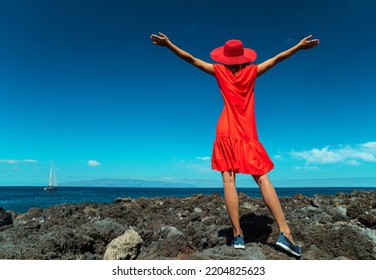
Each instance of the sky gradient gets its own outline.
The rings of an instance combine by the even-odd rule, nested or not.
[[[59,182],[106,178],[130,178],[193,182],[199,185],[206,180],[220,180],[220,173],[211,170],[210,159],[216,124],[223,104],[215,79],[180,60],[166,49],[151,44],[149,37],[151,33],[163,32],[177,45],[199,58],[211,62],[209,52],[229,39],[241,39],[245,46],[256,50],[258,57],[255,63],[260,63],[297,43],[302,38],[311,34],[320,40],[320,45],[313,50],[301,51],[259,78],[256,83],[256,114],[259,137],[276,166],[268,176],[282,185],[287,180],[322,180],[328,178],[371,178],[368,186],[376,186],[376,121],[375,50],[376,40],[371,31],[376,22],[374,15],[376,1],[276,1],[236,1],[230,6],[229,1],[189,1],[188,5],[175,1],[95,1],[0,0],[0,185],[43,185],[47,183],[50,161],[55,163]]]

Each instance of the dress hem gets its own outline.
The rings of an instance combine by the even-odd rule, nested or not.
[[[214,140],[212,159],[212,169],[223,172],[226,171],[232,171],[236,173],[240,173],[254,175],[262,175],[267,173],[273,169],[274,165],[262,144],[257,140],[252,140],[246,141],[242,139],[237,139],[231,136],[219,136]]]

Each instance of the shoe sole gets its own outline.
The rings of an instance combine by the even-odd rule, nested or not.
[[[288,252],[298,257],[302,256],[300,255],[302,254],[299,254],[290,249],[290,248],[282,243],[278,242],[277,241],[276,245]]]
[[[236,249],[245,249],[245,245],[235,245],[234,243],[233,247]]]

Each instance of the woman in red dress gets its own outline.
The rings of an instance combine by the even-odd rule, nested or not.
[[[274,217],[280,230],[280,234],[276,244],[285,250],[297,256],[301,256],[301,248],[295,244],[290,230],[285,219],[278,197],[273,186],[269,180],[267,174],[274,166],[267,153],[258,138],[254,113],[254,89],[256,78],[263,74],[283,60],[291,56],[300,50],[313,48],[320,43],[317,39],[311,40],[311,36],[304,38],[297,44],[291,48],[260,64],[251,64],[256,58],[256,52],[248,48],[244,48],[242,42],[238,40],[229,40],[222,46],[215,49],[211,52],[211,58],[221,64],[211,64],[197,58],[176,46],[162,32],[158,35],[152,34],[151,39],[154,44],[166,47],[182,59],[211,75],[215,76],[224,101],[224,107],[217,124],[216,135],[213,147],[212,160],[212,168],[222,172],[225,202],[232,223],[234,238],[232,244],[235,248],[245,249],[243,233],[240,226],[238,206],[239,206],[238,195],[235,184],[235,173],[251,174],[259,187],[264,201]]]

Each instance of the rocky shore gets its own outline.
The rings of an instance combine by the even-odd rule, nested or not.
[[[104,259],[135,259],[139,260],[174,259],[215,260],[224,259],[275,260],[296,258],[281,251],[274,245],[278,234],[278,229],[268,210],[261,199],[240,194],[240,210],[241,222],[246,241],[246,250],[236,250],[229,246],[232,236],[231,226],[223,199],[217,192],[210,195],[197,194],[186,198],[120,198],[109,204],[83,203],[58,205],[44,209],[32,208],[26,213],[13,213],[0,208],[0,259],[83,259],[87,260]],[[299,194],[286,198],[281,198],[281,203],[296,240],[303,248],[301,259],[309,260],[330,259],[376,260],[376,191],[355,191],[351,193],[338,193],[332,196],[326,195],[318,195],[307,197]]]

